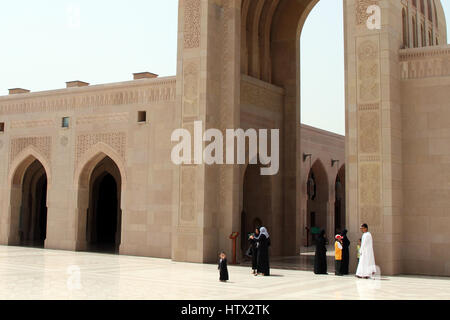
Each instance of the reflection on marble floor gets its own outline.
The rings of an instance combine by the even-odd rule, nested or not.
[[[346,277],[326,276],[316,276],[312,272],[272,269],[272,277],[254,277],[246,267],[230,266],[230,282],[225,284],[218,281],[218,273],[216,265],[177,263],[170,260],[79,252],[72,252],[0,246],[0,299],[195,299],[340,299],[450,299],[450,279],[413,276],[385,277],[380,280],[360,280],[350,276]]]

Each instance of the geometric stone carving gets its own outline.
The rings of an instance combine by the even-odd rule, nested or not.
[[[284,90],[280,88],[271,85],[267,85],[262,83],[255,83],[244,78],[241,82],[241,103],[243,104],[256,106],[261,107],[267,110],[278,112],[282,109],[284,101]]]
[[[52,138],[48,136],[44,137],[32,137],[14,138],[11,140],[10,151],[10,158],[9,160],[11,164],[19,153],[28,147],[31,146],[35,147],[47,160],[47,161],[51,162],[51,144]]]
[[[380,138],[379,133],[380,121],[380,117],[378,112],[359,112],[359,149],[361,153],[371,153],[371,154],[380,152]]]
[[[199,110],[199,79],[198,72],[199,66],[198,62],[191,62],[186,64],[186,66],[183,71],[183,117],[194,117],[198,116]]]
[[[359,98],[360,102],[373,101],[379,99],[380,92],[379,77],[379,61],[378,46],[376,42],[369,40],[364,40],[358,47],[358,80]]]
[[[371,231],[377,232],[381,232],[382,230],[383,222],[383,218],[382,211],[380,206],[362,206],[360,209],[360,222],[363,223],[367,223],[369,226]]]
[[[357,25],[361,25],[366,24],[367,21],[369,17],[369,14],[367,14],[367,8],[372,5],[377,5],[379,2],[379,0],[359,0],[357,1],[356,12],[356,21]]]
[[[100,142],[105,143],[117,152],[117,154],[121,156],[125,162],[126,138],[126,133],[122,132],[113,132],[111,133],[85,134],[77,135],[76,152],[76,163],[78,163],[86,152],[96,144]]]
[[[401,50],[399,58],[401,62],[401,74],[402,80],[413,79],[420,79],[432,77],[441,77],[450,76],[450,50],[447,48],[441,48],[437,49],[432,47],[419,48],[421,49],[416,48],[413,50],[407,49],[405,50]]]
[[[176,93],[176,80],[172,78],[161,80],[154,80],[150,83],[145,82],[145,87],[133,87],[106,91],[94,92],[81,92],[77,95],[71,96],[62,95],[46,96],[41,98],[25,99],[18,97],[9,98],[5,101],[0,102],[0,115],[14,114],[19,113],[52,112],[67,111],[98,106],[120,105],[139,104],[148,104],[161,101],[175,101]]]
[[[44,119],[46,120],[28,120],[30,121],[22,120],[12,121],[11,124],[11,129],[31,128],[46,127],[51,127],[55,124],[54,120],[48,119]]]
[[[200,31],[201,5],[200,0],[184,0],[184,11],[185,9],[184,18],[184,49],[198,48],[200,45]]]
[[[91,124],[96,123],[96,124],[101,123],[109,123],[128,122],[128,117],[129,113],[127,112],[122,112],[124,113],[120,113],[102,114],[85,116],[81,116],[76,119],[76,124],[79,125]]]
[[[360,188],[360,202],[362,206],[367,205],[379,205],[381,200],[381,165],[378,163],[361,163],[360,166],[360,175],[359,180]]]

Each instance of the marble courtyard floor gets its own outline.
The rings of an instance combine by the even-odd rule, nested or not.
[[[250,274],[250,269],[239,266],[229,266],[230,282],[225,284],[218,281],[217,265],[179,263],[164,259],[62,251],[0,246],[0,299],[191,299],[195,300],[214,299],[331,299],[450,299],[450,278],[407,276],[383,277],[379,280],[358,280],[354,276],[338,277],[333,275],[317,276],[307,271],[272,269],[272,277],[255,277]]]

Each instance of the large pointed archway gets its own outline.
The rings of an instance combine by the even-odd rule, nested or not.
[[[87,161],[83,168],[79,173],[79,177],[77,189],[78,216],[77,217],[77,250],[110,253],[119,253],[122,233],[122,215],[121,202],[123,186],[123,177],[116,161],[104,152],[99,152]]]
[[[8,245],[13,245],[37,247],[43,248],[47,235],[47,193],[48,185],[47,172],[43,164],[36,157],[29,155],[18,165],[13,175],[11,183],[10,210],[10,227],[8,241]]]

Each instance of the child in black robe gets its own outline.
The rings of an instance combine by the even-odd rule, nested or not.
[[[220,273],[220,279],[218,279],[222,282],[225,282],[229,280],[229,278],[227,266],[227,261],[225,252],[221,252],[219,256],[220,260],[219,259],[218,269]]]

